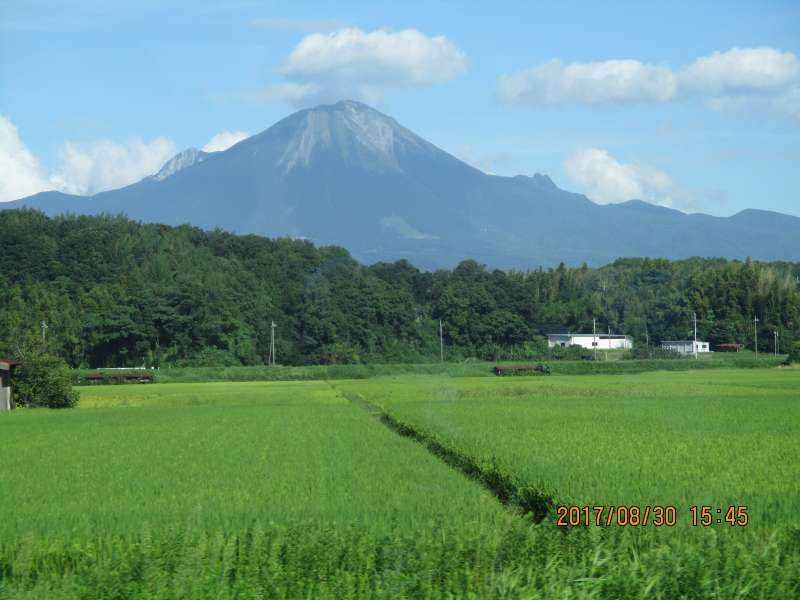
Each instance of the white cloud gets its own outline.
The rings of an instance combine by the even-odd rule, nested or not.
[[[564,163],[564,169],[567,175],[586,190],[587,195],[595,202],[602,204],[638,199],[665,206],[678,208],[697,209],[697,203],[693,194],[679,188],[667,174],[655,168],[637,163],[623,163],[618,161],[605,150],[594,148],[584,148],[573,153]]]
[[[324,77],[338,80],[396,85],[425,84],[448,80],[465,70],[465,55],[443,36],[429,37],[412,28],[394,33],[382,30],[366,33],[358,29],[344,29],[330,34],[312,34],[303,39],[292,52],[282,72],[289,77],[298,79]]]
[[[539,66],[527,69],[514,74],[500,77],[497,90],[499,98],[510,103],[550,104],[564,102],[571,102],[593,104],[619,102],[663,101],[673,98],[676,90],[675,76],[668,67],[647,64],[634,60],[611,60],[603,62],[563,64],[560,60],[552,60]]]
[[[776,92],[780,92],[792,84],[800,81],[800,59],[790,52],[783,52],[767,47],[759,48],[734,48],[725,52],[715,52],[711,55],[699,58],[682,70],[679,74],[681,88],[684,93],[712,96],[732,96]]]
[[[31,195],[54,187],[48,180],[37,159],[23,143],[14,124],[7,117],[0,116],[0,201],[8,201]]]
[[[108,141],[81,143],[66,142],[59,147],[60,166],[54,174],[46,173],[35,156],[21,140],[14,124],[7,118],[0,116],[0,201],[10,201],[48,190],[55,190],[76,194],[90,194],[131,184],[158,171],[162,165],[176,153],[175,145],[171,140],[161,137],[148,142],[136,139],[124,144]]]
[[[501,77],[497,80],[497,97],[508,104],[554,104],[558,103],[607,104],[634,102],[665,102],[678,99],[693,98],[704,100],[708,107],[717,110],[754,108],[775,109],[794,117],[798,112],[798,91],[800,84],[800,60],[795,54],[768,47],[736,48],[702,57],[677,70],[661,65],[648,64],[632,59],[598,62],[565,64],[557,59]]]
[[[252,134],[242,131],[223,131],[213,136],[202,148],[203,151],[208,152],[213,152],[226,150],[237,143],[249,137]]]
[[[444,36],[427,36],[414,29],[398,31],[379,30],[367,32],[354,28],[346,28],[330,33],[315,33],[305,36],[292,51],[279,72],[284,78],[284,82],[257,93],[251,93],[249,98],[269,101],[279,99],[295,104],[312,101],[354,98],[370,101],[379,100],[387,90],[439,83],[452,79],[466,70],[466,55]]]
[[[77,194],[91,194],[128,185],[158,171],[164,163],[177,153],[175,144],[166,138],[160,137],[148,142],[136,138],[124,144],[105,140],[87,143],[76,143],[68,142],[62,145],[59,152],[61,166],[58,173],[51,178],[60,190]]]

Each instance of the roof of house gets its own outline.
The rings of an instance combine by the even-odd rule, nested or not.
[[[660,343],[665,344],[692,344],[696,341],[690,340],[664,340]],[[696,340],[697,343],[708,343],[702,340]]]
[[[7,370],[19,364],[18,362],[10,359],[6,359],[0,358],[0,369]]]

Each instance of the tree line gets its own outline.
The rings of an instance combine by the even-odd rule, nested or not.
[[[271,322],[276,322],[276,359],[283,364],[433,361],[439,358],[439,319],[443,322],[445,350],[451,360],[472,357],[493,360],[539,356],[544,350],[543,334],[558,331],[591,332],[594,318],[602,332],[631,334],[638,345],[691,336],[693,313],[697,312],[700,335],[713,344],[740,343],[752,348],[757,315],[760,351],[772,351],[774,331],[779,331],[783,351],[800,339],[800,264],[698,259],[671,262],[663,259],[625,258],[597,270],[586,266],[510,271],[493,270],[467,259],[452,270],[421,271],[406,261],[361,266],[343,247],[315,247],[311,242],[134,222],[122,216],[66,216],[50,218],[35,210],[0,210],[0,355],[10,355],[31,344],[42,344],[73,367],[266,364],[269,355]]]

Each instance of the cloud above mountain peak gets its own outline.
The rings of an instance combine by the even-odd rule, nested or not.
[[[343,98],[356,98],[370,102],[379,101],[388,90],[430,85],[447,81],[463,73],[467,65],[465,53],[444,36],[428,36],[415,29],[395,31],[383,29],[367,32],[357,28],[344,28],[328,33],[313,33],[306,36],[295,46],[278,72],[285,80],[260,90],[248,92],[245,96],[248,100],[269,101],[281,100],[294,105],[311,104]]]

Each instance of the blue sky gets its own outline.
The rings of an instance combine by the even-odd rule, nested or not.
[[[548,173],[561,188],[584,192],[598,202],[617,202],[636,197],[686,210],[727,216],[750,206],[800,215],[800,2],[790,2],[554,3],[339,2],[335,3],[67,2],[5,2],[0,5],[0,201],[50,188],[86,194],[123,185],[155,171],[168,156],[189,146],[222,148],[246,134],[257,133],[298,108],[346,96],[364,100],[447,151],[487,171],[502,175]]]

